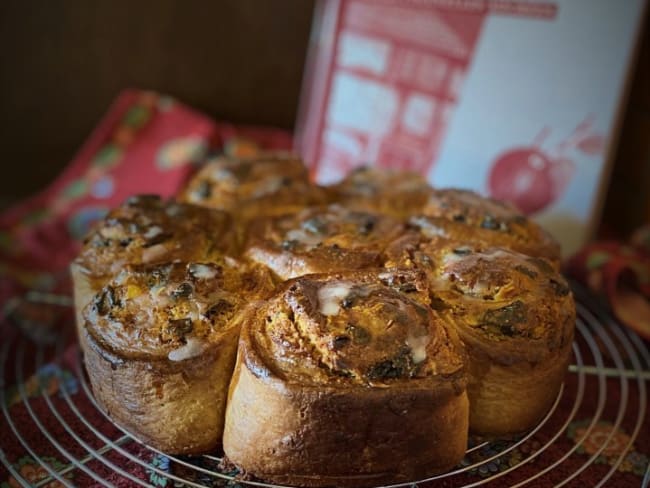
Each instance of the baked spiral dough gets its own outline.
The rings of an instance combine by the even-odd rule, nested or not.
[[[85,362],[94,394],[100,406],[114,421],[145,442],[165,452],[180,454],[202,453],[212,449],[221,441],[227,391],[236,354],[239,326],[233,319],[247,297],[258,297],[262,290],[252,277],[244,275],[225,262],[219,263],[176,263],[147,266],[128,267],[101,290],[84,310]]]
[[[404,218],[418,212],[425,205],[431,195],[432,189],[423,177],[415,173],[386,169],[382,169],[367,167],[362,167],[353,171],[339,183],[328,187],[334,201],[338,202],[352,209],[383,213],[398,218]]]
[[[298,210],[306,205],[326,203],[326,196],[323,190],[310,182],[307,169],[299,158],[291,153],[279,152],[267,152],[254,157],[239,159],[220,157],[206,164],[188,183],[179,196],[180,200],[217,209],[232,211],[242,218],[248,218],[265,215],[275,215]]]
[[[559,270],[560,250],[558,243],[540,226],[519,212],[510,204],[482,196],[472,191],[455,189],[438,189],[433,190],[426,204],[413,214],[410,219],[410,224],[418,229],[429,238],[443,238],[469,242],[486,247],[494,246],[508,248],[532,256],[547,258]]]
[[[280,279],[284,280],[311,273],[330,272],[376,267],[381,267],[383,260],[383,251],[386,245],[402,233],[405,229],[400,222],[390,217],[369,212],[351,210],[337,204],[331,206],[306,208],[296,214],[289,214],[273,218],[261,219],[252,222],[245,253],[246,257],[272,270]]]
[[[147,195],[131,198],[94,228],[72,266],[77,310],[88,304],[78,321],[87,368],[98,403],[118,424],[156,448],[173,454],[198,454],[213,450],[222,439],[227,457],[247,474],[273,482],[292,485],[361,487],[420,479],[453,467],[465,453],[468,430],[485,437],[507,437],[533,428],[556,398],[570,355],[576,309],[566,283],[558,273],[559,247],[547,233],[510,206],[464,190],[434,190],[418,175],[372,169],[358,169],[337,185],[324,189],[311,183],[302,161],[287,153],[268,153],[246,159],[219,158],[205,166],[187,185],[178,203]]]
[[[575,305],[567,283],[548,261],[500,248],[478,250],[466,241],[438,243],[411,248],[401,264],[426,271],[432,291],[432,306],[455,325],[468,354],[469,368],[470,432],[487,437],[503,437],[524,432],[534,427],[547,412],[555,399],[565,375],[570,360],[575,320]]]
[[[424,275],[414,271],[366,271],[306,276],[285,282],[270,299],[248,310],[242,320],[243,326],[236,365],[229,393],[223,444],[228,459],[247,473],[270,482],[302,486],[342,486],[359,487],[412,480],[449,469],[461,460],[466,449],[468,412],[464,356],[453,327],[429,306],[429,295]]]
[[[208,261],[231,251],[233,246],[230,216],[226,212],[212,211],[199,206],[162,200],[158,195],[138,195],[128,199],[120,206],[112,210],[104,219],[97,223],[86,237],[79,255],[71,264],[71,273],[73,281],[75,306],[78,328],[83,322],[81,314],[83,309],[97,291],[128,264],[152,264],[175,261]]]

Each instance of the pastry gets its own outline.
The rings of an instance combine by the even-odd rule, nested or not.
[[[139,195],[130,198],[109,213],[104,219],[97,223],[85,238],[81,252],[71,264],[71,273],[73,281],[75,308],[79,333],[82,322],[81,312],[85,306],[104,284],[129,264],[153,264],[177,260],[184,261],[209,261],[214,256],[220,257],[232,251],[231,217],[226,212],[212,211],[198,206],[162,200],[158,195]]]
[[[309,181],[308,171],[300,159],[291,153],[277,152],[267,152],[249,158],[235,159],[222,156],[207,163],[188,183],[179,196],[180,200],[217,209],[228,210],[236,213],[242,218],[258,217],[264,215],[276,215],[297,210],[307,205],[324,203],[326,199],[324,191]]]
[[[390,217],[364,211],[350,210],[337,204],[328,206],[307,208],[296,214],[290,214],[272,218],[262,218],[252,222],[245,254],[251,260],[268,267],[282,280],[313,273],[330,272],[381,266],[383,259],[383,250],[385,246],[403,232],[403,224]]]
[[[576,313],[571,292],[565,280],[547,260],[499,248],[479,249],[466,241],[422,245],[410,250],[408,258],[399,264],[423,270],[427,273],[432,291],[432,305],[442,316],[455,325],[469,357],[470,429],[472,433],[491,438],[506,437],[532,429],[549,410],[558,393],[570,360]]]
[[[270,482],[300,486],[360,487],[414,480],[450,469],[463,458],[467,440],[468,404],[465,388],[464,355],[454,329],[447,320],[431,309],[425,275],[415,271],[367,271],[303,276],[284,283],[270,299],[248,310],[244,317],[238,355],[229,393],[223,444],[228,460],[250,475]]]
[[[411,225],[421,230],[423,234],[430,238],[440,237],[479,243],[485,247],[489,246],[504,247],[529,255],[546,258],[559,269],[560,257],[560,248],[558,243],[540,226],[522,214],[509,204],[479,195],[473,191],[454,189],[439,189],[432,192],[426,204],[418,212],[414,212],[410,219]]]
[[[84,310],[85,363],[96,400],[104,411],[119,425],[147,444],[165,452],[177,454],[196,454],[212,450],[221,440],[227,391],[236,354],[239,326],[233,319],[248,294],[240,292],[245,281],[238,271],[226,263],[177,263],[128,267],[102,288]],[[254,286],[248,297],[256,296]]]
[[[557,396],[570,359],[576,308],[566,281],[559,274],[559,246],[545,231],[511,206],[464,190],[434,190],[416,174],[364,168],[355,171],[341,182],[325,189],[310,183],[304,164],[290,153],[265,153],[247,158],[217,158],[203,167],[182,191],[182,204],[152,196],[133,197],[93,228],[72,268],[81,344],[94,394],[100,406],[117,424],[155,448],[175,455],[211,452],[222,440],[226,458],[248,476],[274,483],[313,487],[360,487],[410,482],[452,469],[465,454],[468,431],[482,438],[507,438],[530,430],[543,418]]]
[[[333,200],[352,209],[383,213],[399,218],[404,218],[416,213],[425,205],[429,198],[432,190],[424,178],[417,173],[367,167],[362,167],[353,171],[339,183],[328,188]]]

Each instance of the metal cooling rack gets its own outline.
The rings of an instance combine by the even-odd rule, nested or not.
[[[71,323],[66,332],[52,337],[52,343],[37,345],[33,357],[26,354],[29,339],[20,334],[13,334],[0,345],[0,409],[11,431],[0,435],[0,461],[22,486],[45,486],[55,479],[64,486],[73,486],[68,475],[73,472],[83,473],[102,486],[115,486],[115,480],[129,481],[138,486],[154,486],[130,473],[125,467],[138,466],[172,486],[179,483],[194,487],[213,486],[221,480],[224,486],[248,485],[274,488],[278,485],[236,479],[232,473],[218,471],[219,457],[206,455],[192,458],[170,456],[143,444],[118,426],[108,433],[105,421],[100,427],[97,418],[106,417],[97,406],[84,372],[80,355],[76,354],[74,373],[80,385],[78,394],[73,395],[64,388],[59,389],[65,409],[40,384],[38,393],[49,409],[46,415],[39,415],[33,407],[34,397],[26,392],[26,371],[39,370],[52,353],[55,374],[60,382],[66,381],[60,368],[64,350],[73,338],[75,330]],[[437,480],[456,485],[468,479],[460,477],[468,472],[481,474],[482,478],[466,486],[478,486],[493,482],[502,487],[500,478],[535,461],[564,434],[580,409],[587,406],[594,411],[589,422],[573,445],[544,465],[536,461],[533,474],[528,473],[513,486],[533,486],[562,466],[570,458],[574,460],[582,445],[599,421],[609,422],[613,426],[602,442],[602,446],[588,458],[583,454],[578,458],[583,460],[579,468],[565,474],[560,481],[553,479],[557,486],[565,485],[594,467],[600,454],[606,449],[624,419],[633,426],[628,443],[595,487],[604,485],[620,465],[640,433],[647,414],[647,389],[650,378],[650,356],[644,343],[636,334],[616,324],[589,295],[577,288],[576,293],[578,314],[570,375],[575,375],[574,387],[563,386],[550,412],[529,434],[511,442],[481,443],[469,446],[463,463],[450,472],[423,480],[390,486],[415,488],[424,483]],[[27,453],[48,473],[47,477],[32,485],[20,475],[7,458],[2,446],[3,438],[13,435]],[[24,433],[37,428],[67,464],[56,469],[39,455],[43,445],[30,445]],[[28,421],[15,419],[7,408],[6,389],[13,382],[28,415]],[[620,401],[614,414],[606,415],[605,406],[609,396],[607,378],[617,379]],[[30,293],[25,300],[70,307],[70,302],[67,298]],[[181,472],[195,474],[192,478],[174,473],[151,461],[154,454],[165,455],[171,464],[181,468]],[[515,449],[526,454],[504,469],[494,469],[494,463]],[[53,432],[62,429],[77,444],[64,446]],[[544,441],[534,450],[520,449],[537,434]],[[586,388],[594,388],[598,391],[595,405],[587,405]],[[649,465],[641,485],[647,487],[650,480]],[[6,371],[15,371],[5,384]],[[105,478],[106,469],[111,473],[111,483]],[[135,443],[141,443],[140,449],[128,449]],[[97,466],[101,466],[104,475],[96,473]]]

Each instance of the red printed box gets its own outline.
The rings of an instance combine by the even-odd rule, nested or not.
[[[434,185],[470,188],[513,203],[548,227],[563,243],[568,254],[588,237],[598,205],[598,192],[606,177],[606,166],[645,0],[557,0],[553,1],[451,0],[324,0],[318,6],[303,92],[297,144],[317,180],[324,183],[337,181],[352,168],[367,164],[412,170],[427,176]]]

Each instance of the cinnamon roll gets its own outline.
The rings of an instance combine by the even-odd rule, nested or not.
[[[525,432],[535,426],[549,409],[557,395],[569,363],[575,323],[575,306],[570,289],[564,279],[547,260],[499,248],[479,249],[464,241],[424,245],[411,250],[403,265],[421,269],[427,273],[432,291],[432,306],[444,317],[455,325],[469,357],[470,431],[488,437],[502,437]]]
[[[398,218],[404,218],[418,212],[427,202],[432,190],[425,179],[416,173],[367,167],[362,167],[353,171],[339,183],[328,187],[334,201],[353,209],[383,213]]]
[[[545,258],[553,263],[559,270],[560,256],[560,245],[539,225],[522,214],[511,205],[504,202],[481,196],[472,191],[455,189],[434,190],[427,202],[419,211],[413,213],[410,223],[421,230],[427,237],[434,238],[441,237],[456,240],[465,240],[488,247],[490,246],[503,247],[533,256]]]
[[[245,277],[226,263],[176,263],[128,267],[102,288],[84,310],[85,361],[95,398],[103,410],[119,425],[150,445],[166,452],[180,454],[203,453],[213,448],[221,441],[227,391],[236,354],[239,326],[234,317],[244,302],[259,295],[260,289],[256,286],[247,288]]]
[[[403,225],[393,218],[369,212],[350,210],[337,204],[326,207],[307,208],[296,214],[285,215],[270,219],[258,219],[251,224],[251,231],[244,255],[253,261],[268,267],[282,280],[313,273],[332,272],[381,266],[383,258],[383,250],[385,246],[403,232]]]
[[[325,203],[326,198],[324,190],[310,183],[307,169],[299,158],[291,153],[277,152],[268,152],[253,157],[238,159],[220,157],[206,164],[188,183],[179,198],[183,201],[213,208],[232,211],[244,218],[266,215],[275,215],[296,210],[308,205]]]
[[[174,261],[209,261],[215,256],[220,256],[233,250],[234,239],[231,229],[231,217],[226,213],[207,209],[199,206],[162,200],[158,195],[138,195],[128,199],[120,206],[112,210],[104,219],[97,223],[85,239],[79,255],[71,264],[77,324],[79,328],[83,322],[81,315],[83,308],[100,288],[128,264],[151,264]]]
[[[227,458],[246,473],[270,482],[300,486],[326,486],[359,487],[408,481],[447,470],[463,459],[467,439],[468,403],[465,388],[464,356],[455,332],[446,319],[431,309],[425,275],[411,270],[363,271],[305,276],[288,281],[268,300],[248,310],[244,318],[237,360],[229,393],[223,444]]]

